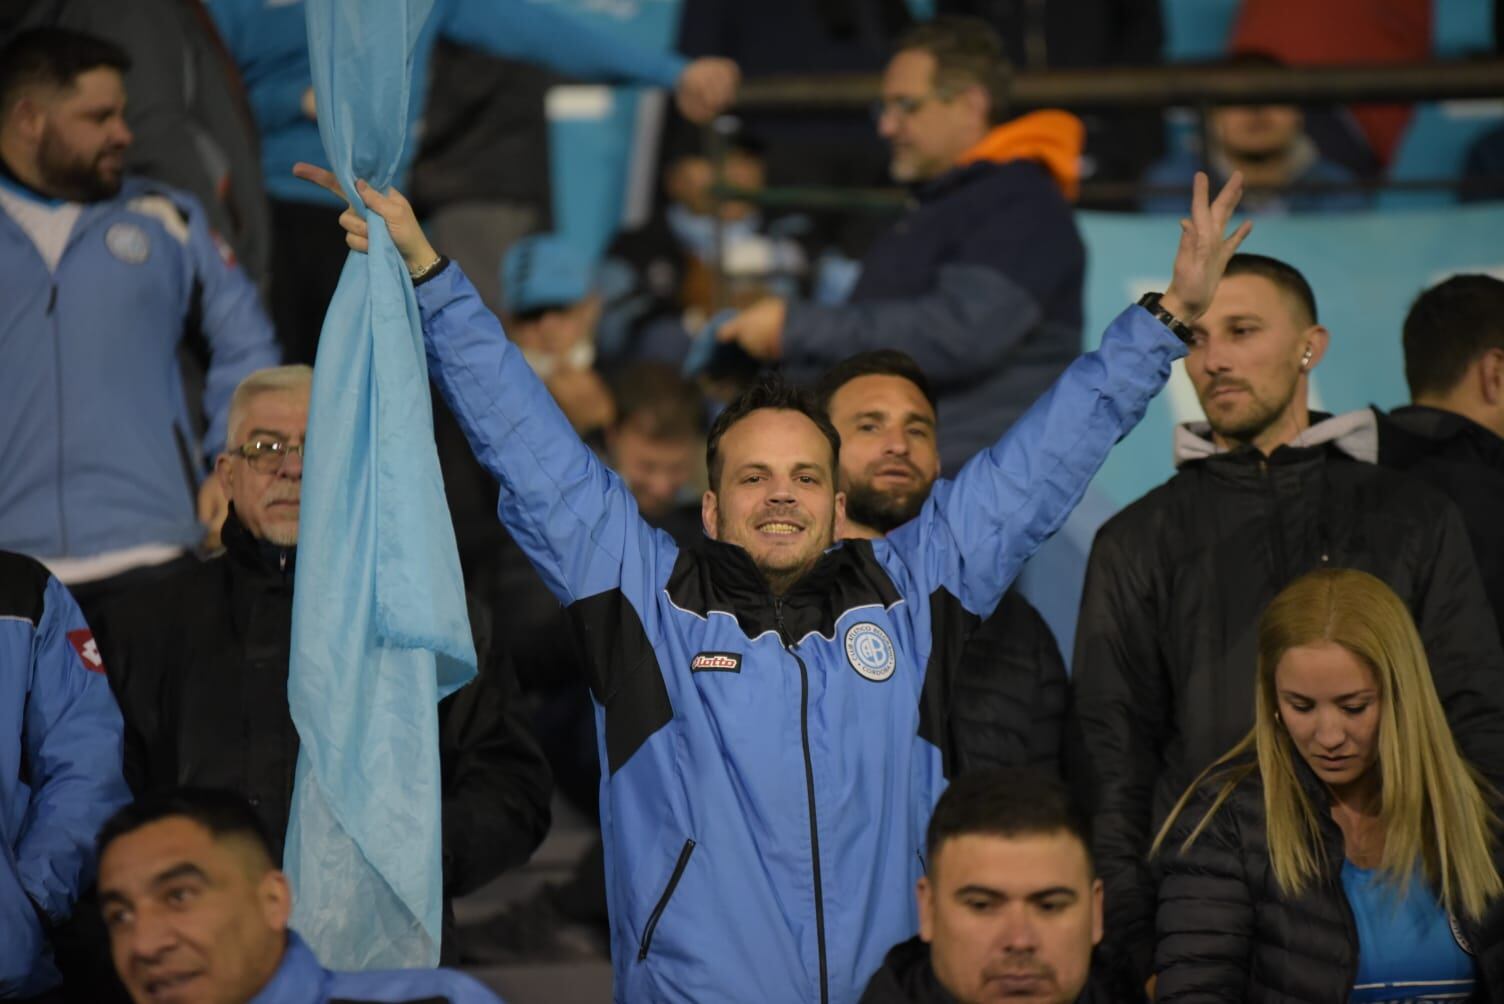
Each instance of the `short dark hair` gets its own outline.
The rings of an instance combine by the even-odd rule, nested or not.
[[[1473,362],[1488,349],[1504,349],[1504,281],[1484,274],[1465,274],[1451,277],[1420,294],[1414,302],[1404,322],[1403,339],[1406,379],[1413,397],[1445,393],[1455,388]]]
[[[936,398],[925,374],[911,356],[897,349],[877,349],[854,354],[835,364],[822,375],[815,388],[815,397],[822,411],[828,415],[831,401],[836,392],[852,380],[869,375],[891,376],[907,380],[917,387],[933,409],[937,408]]]
[[[616,428],[632,427],[651,440],[696,439],[705,432],[705,411],[703,398],[697,386],[683,377],[677,368],[660,362],[637,362],[622,369],[611,381],[611,388],[617,411]]]
[[[754,412],[761,410],[788,410],[803,414],[814,423],[831,445],[832,475],[839,468],[840,436],[806,389],[787,384],[778,373],[766,374],[737,396],[715,419],[708,435],[706,449],[706,463],[710,489],[718,492],[722,465],[719,450],[721,439],[731,427]]]
[[[1293,300],[1304,315],[1305,324],[1313,325],[1319,322],[1315,296],[1307,280],[1295,267],[1277,259],[1259,254],[1239,253],[1231,256],[1223,276],[1252,275],[1264,278],[1272,283]]]
[[[102,857],[105,851],[114,841],[152,823],[175,817],[187,818],[201,825],[217,838],[231,835],[249,840],[275,865],[276,857],[271,838],[260,818],[245,798],[229,790],[213,788],[181,787],[149,792],[118,811],[105,822],[96,838],[97,857]]]
[[[1000,767],[968,771],[954,780],[940,798],[932,814],[926,836],[926,867],[932,867],[937,852],[946,840],[963,835],[979,834],[1006,838],[1067,833],[1082,843],[1089,867],[1094,871],[1089,820],[1085,812],[1057,777],[1035,768]]]
[[[929,53],[936,61],[935,87],[953,93],[972,85],[982,88],[989,98],[989,124],[998,125],[1007,118],[1011,80],[1011,66],[1005,55],[997,32],[984,20],[972,16],[946,15],[912,27],[899,37],[895,50],[901,52],[918,50]]]
[[[80,74],[102,67],[111,68],[123,74],[130,69],[131,59],[124,49],[112,42],[94,35],[59,27],[40,27],[21,32],[0,48],[0,123],[7,119],[22,90],[30,86],[70,88]]]

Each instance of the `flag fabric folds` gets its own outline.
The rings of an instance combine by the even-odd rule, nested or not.
[[[370,253],[350,255],[325,319],[315,369],[303,484],[288,699],[301,744],[284,861],[295,893],[293,924],[330,968],[355,969],[437,965],[442,899],[437,701],[473,677],[476,667],[456,546],[439,472],[419,315],[404,263],[379,217],[351,198],[370,223]],[[306,0],[308,40],[321,137],[331,167],[351,197],[358,177],[385,191],[397,170],[405,141],[412,55],[434,0]]]

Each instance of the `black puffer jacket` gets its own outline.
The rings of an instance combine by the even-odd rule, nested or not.
[[[1379,463],[1422,479],[1450,498],[1462,515],[1497,622],[1504,632],[1504,438],[1463,416],[1431,407],[1409,406],[1379,416]]]
[[[951,687],[946,755],[948,778],[960,772],[988,767],[1035,767],[1058,775],[1061,771],[1062,731],[1069,695],[1067,672],[1055,637],[1037,610],[1016,590],[1009,589],[992,614],[974,629],[947,672]]]
[[[1304,789],[1321,817],[1327,875],[1296,898],[1283,893],[1275,879],[1268,854],[1262,783],[1256,769],[1243,779],[1187,852],[1179,848],[1210,807],[1222,784],[1216,779],[1202,785],[1179,818],[1154,864],[1161,877],[1157,912],[1156,1001],[1243,1001],[1252,1004],[1343,1004],[1352,993],[1359,955],[1357,928],[1340,878],[1345,853],[1341,831],[1331,818],[1329,795],[1303,763],[1296,761]],[[1479,985],[1472,1000],[1504,1000],[1504,948],[1497,916],[1490,916],[1483,924],[1462,924],[1478,966]]]
[[[858,1004],[958,1004],[957,999],[940,984],[931,962],[929,945],[916,937],[893,947],[887,955],[882,966],[867,985]],[[1087,982],[1075,1004],[1120,1004],[1094,976],[1089,976]]]
[[[1087,574],[1073,666],[1074,722],[1085,740],[1098,869],[1106,882],[1108,955],[1129,984],[1142,986],[1151,967],[1155,889],[1145,859],[1154,832],[1187,782],[1240,739],[1252,725],[1257,621],[1274,594],[1301,574],[1321,566],[1358,568],[1376,575],[1394,589],[1416,618],[1445,711],[1464,753],[1496,782],[1504,776],[1504,654],[1460,518],[1447,499],[1418,481],[1354,458],[1347,450],[1373,457],[1373,414],[1366,410],[1330,420],[1318,415],[1298,446],[1283,446],[1267,458],[1252,449],[1216,455],[1207,439],[1182,432],[1178,475],[1106,523],[1094,543]]]
[[[154,788],[187,785],[230,788],[250,800],[279,848],[288,823],[299,742],[286,701],[295,552],[256,540],[232,513],[223,531],[226,554],[117,601],[95,627],[114,691],[126,722],[125,778],[137,794]],[[515,681],[501,646],[492,646],[485,615],[472,604],[471,619],[482,664],[480,676],[439,704],[445,898],[464,894],[526,859],[547,832],[552,776],[535,741],[514,708]]]

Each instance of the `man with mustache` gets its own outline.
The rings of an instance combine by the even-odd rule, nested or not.
[[[230,410],[229,437],[215,467],[231,505],[223,531],[225,553],[108,605],[98,628],[110,679],[125,719],[125,775],[136,794],[179,785],[229,788],[249,800],[279,854],[289,818],[299,740],[286,700],[305,437],[312,373],[305,365],[257,371],[237,388]],[[512,672],[479,604],[471,605],[481,675],[439,705],[445,894],[462,895],[526,859],[548,830],[551,777],[540,751],[514,707]],[[446,895],[445,927],[452,922]]]
[[[1332,335],[1318,321],[1315,296],[1297,269],[1275,259],[1243,253],[1233,257],[1195,331],[1185,366],[1207,418],[1175,429],[1176,476],[1115,516],[1098,532],[1089,561],[1073,659],[1074,706],[1092,770],[1095,856],[1107,889],[1107,957],[1129,988],[1141,988],[1149,977],[1154,943],[1155,884],[1145,857],[1153,835],[1186,783],[1244,736],[1252,725],[1257,617],[1282,586],[1315,567],[1360,568],[1388,582],[1413,611],[1452,729],[1466,757],[1496,781],[1504,777],[1504,654],[1461,517],[1449,501],[1423,483],[1377,466],[1377,427],[1371,408],[1336,416],[1311,412],[1308,402],[1312,372],[1321,362]]]
[[[481,461],[501,483],[499,515],[569,613],[581,640],[596,712],[602,768],[601,802],[616,995],[621,1000],[855,1001],[893,943],[912,935],[919,922],[909,892],[920,873],[923,828],[946,781],[925,673],[961,640],[931,615],[936,592],[948,591],[977,616],[993,610],[1019,566],[1065,519],[1112,446],[1140,417],[1191,333],[1180,318],[1198,318],[1248,225],[1227,235],[1240,177],[1211,202],[1201,176],[1167,290],[1130,307],[1003,438],[934,490],[916,518],[881,540],[833,543],[846,500],[835,484],[840,438],[808,396],[773,379],[753,386],[721,412],[708,435],[703,545],[685,550],[641,519],[628,487],[585,446],[459,269],[433,251],[402,194],[357,183],[356,197],[380,217],[413,278],[431,374]],[[353,207],[340,217],[353,250],[369,249],[367,221]],[[332,173],[304,163],[297,174],[338,192]]]
[[[944,756],[947,776],[983,766],[1035,766],[1057,773],[1060,767],[1062,722],[1068,696],[1068,679],[1056,640],[1042,618],[1021,594],[1011,588],[987,618],[972,615],[952,593],[941,591],[932,599],[932,617],[946,621],[946,631],[967,638],[948,665],[930,667],[926,683],[934,692],[933,708],[946,709],[934,734]],[[877,539],[918,516],[940,473],[935,402],[929,381],[913,360],[901,351],[889,349],[860,353],[837,364],[822,377],[815,393],[840,436],[839,485],[846,495],[846,514],[836,536],[848,539]]]
[[[1068,1004],[1110,1000],[1090,974],[1092,951],[1103,935],[1103,885],[1094,873],[1086,814],[1073,803],[1062,782],[1036,770],[997,768],[963,774],[941,795],[927,828],[925,873],[916,884],[920,922],[919,935],[892,948],[859,1004]]]
[[[230,393],[245,374],[278,360],[271,329],[252,285],[211,234],[195,198],[157,182],[123,174],[124,157],[133,140],[124,120],[126,53],[103,39],[57,27],[25,31],[0,50],[0,429],[0,545],[40,559],[71,590],[89,619],[107,597],[188,562],[224,503],[202,457],[222,443]],[[190,417],[176,354],[185,342],[210,354],[203,399],[209,429],[200,442]]]

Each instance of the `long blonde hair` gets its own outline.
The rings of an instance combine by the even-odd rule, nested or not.
[[[1405,605],[1383,581],[1355,569],[1320,569],[1295,580],[1270,603],[1259,623],[1254,728],[1240,743],[1205,770],[1179,798],[1149,852],[1157,853],[1196,789],[1215,778],[1222,782],[1213,803],[1181,846],[1182,852],[1192,845],[1240,782],[1256,769],[1262,778],[1267,840],[1272,871],[1285,894],[1297,897],[1326,871],[1320,818],[1297,775],[1299,755],[1277,715],[1275,670],[1288,649],[1325,642],[1338,644],[1371,668],[1381,693],[1377,767],[1382,773],[1380,823],[1386,838],[1379,868],[1403,892],[1417,867],[1446,910],[1476,920],[1504,888],[1490,852],[1499,821],[1489,802],[1496,797],[1492,787],[1461,757],[1442,709],[1418,632]],[[1255,763],[1237,763],[1252,750]]]

